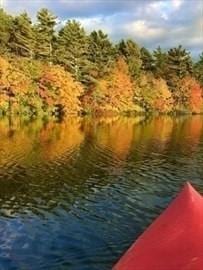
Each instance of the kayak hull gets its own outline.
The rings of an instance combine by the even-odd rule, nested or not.
[[[121,258],[112,270],[203,270],[203,197],[188,183],[178,195],[176,198],[168,207],[149,227],[138,239]]]

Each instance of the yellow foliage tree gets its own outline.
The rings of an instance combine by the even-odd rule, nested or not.
[[[26,95],[27,95],[30,90],[32,83],[32,82],[29,77],[28,79],[26,76],[23,72],[16,67],[12,65],[6,60],[1,57],[0,58],[0,105],[1,109],[3,107],[7,110],[9,105],[11,108],[11,103],[12,105],[12,109],[13,109],[18,111],[21,101],[22,103]]]
[[[77,113],[81,110],[81,106],[79,98],[84,91],[82,85],[74,80],[70,73],[66,72],[63,67],[57,66],[53,66],[49,67],[46,67],[39,82],[39,94],[40,96],[48,106],[52,106],[56,109],[61,110],[65,113],[72,114]]]
[[[152,76],[154,75],[149,74],[145,74],[141,75],[139,79],[135,82],[134,86],[135,92],[135,97],[136,103],[137,103],[147,111],[156,111],[160,113],[167,113],[172,111],[173,107],[173,100],[172,95],[166,83],[166,81],[160,78],[157,79]]]

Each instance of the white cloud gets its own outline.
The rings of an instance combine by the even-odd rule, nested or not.
[[[103,16],[96,16],[98,17],[82,18],[83,17],[73,18],[80,22],[83,27],[89,32],[94,30],[98,30],[101,29],[105,32],[109,34],[111,34],[114,29],[111,27],[110,22],[113,19],[109,17],[107,17],[107,18]]]
[[[172,0],[172,5],[176,10],[180,9],[180,8],[183,4],[184,1],[182,0]],[[195,0],[193,0],[193,1],[194,1]]]
[[[170,17],[166,14],[168,13],[162,12],[161,17],[162,18],[165,20],[168,20],[169,18]]]
[[[136,37],[140,39],[145,38],[157,38],[165,34],[165,29],[160,27],[154,27],[150,25],[147,21],[143,20],[136,20],[138,21],[131,22],[125,25],[124,28],[127,33],[132,36]]]

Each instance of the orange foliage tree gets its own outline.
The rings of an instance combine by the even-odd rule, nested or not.
[[[180,81],[179,92],[185,93],[184,94],[185,98],[185,102],[184,104],[190,112],[195,113],[201,113],[203,109],[203,105],[202,90],[203,90],[200,85],[194,78],[190,77],[186,77]]]
[[[130,77],[127,65],[123,58],[119,58],[116,63],[110,75],[98,81],[95,89],[91,91],[87,92],[83,98],[83,103],[86,110],[91,110],[99,114],[110,114],[114,113],[127,112],[135,110],[135,106],[133,100],[133,84]]]
[[[79,98],[82,93],[83,93],[83,89],[82,85],[74,80],[70,73],[66,72],[63,67],[57,66],[53,66],[49,67],[46,67],[39,81],[39,89],[38,91],[40,96],[43,100],[46,106],[50,107],[52,110],[70,114],[77,113],[81,110],[81,106]]]

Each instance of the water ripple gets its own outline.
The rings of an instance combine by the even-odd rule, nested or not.
[[[126,249],[163,210],[188,179],[203,193],[203,173],[202,164],[203,160],[202,119],[194,117],[182,118],[159,117],[148,119],[117,117],[110,119],[90,119],[71,118],[61,123],[36,121],[31,123],[13,123],[13,133],[9,132],[10,128],[5,120],[0,120],[0,180],[1,184],[0,195],[0,270],[17,269],[39,270],[43,269],[98,270],[109,270],[115,262]]]

